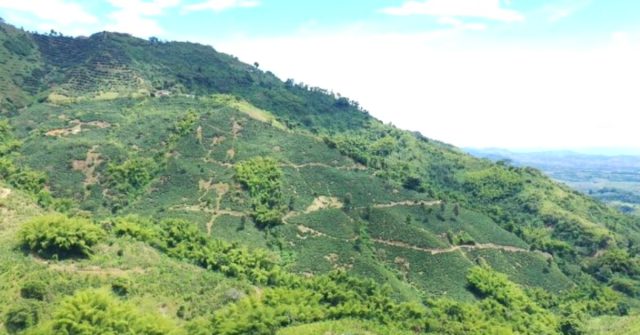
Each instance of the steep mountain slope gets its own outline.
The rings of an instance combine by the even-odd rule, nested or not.
[[[79,288],[113,286],[113,278],[127,277],[136,288],[129,299],[164,306],[162,312],[189,321],[213,317],[209,332],[223,333],[219,319],[264,296],[250,292],[268,289],[268,297],[287,305],[315,290],[323,291],[328,282],[343,290],[343,272],[390,286],[384,297],[401,303],[389,320],[378,319],[380,297],[365,284],[350,298],[367,306],[361,310],[322,312],[328,301],[320,299],[314,313],[252,333],[272,333],[285,326],[344,318],[364,319],[409,330],[443,332],[442,324],[460,322],[450,308],[470,308],[468,318],[473,321],[479,299],[488,304],[495,300],[513,310],[544,311],[574,304],[578,315],[627,312],[627,304],[635,304],[640,269],[636,255],[640,235],[638,218],[626,217],[543,176],[537,170],[511,167],[473,158],[448,145],[382,124],[345,98],[276,77],[205,46],[187,43],[147,41],[120,34],[100,33],[87,38],[35,35],[2,24],[0,54],[7,56],[0,66],[2,82],[2,117],[8,121],[0,125],[0,176],[12,194],[32,198],[42,212],[55,210],[100,222],[110,237],[95,247],[98,251],[89,258],[55,261],[15,249],[19,228],[28,218],[14,217],[3,222],[7,270],[20,263],[23,269],[8,271],[8,282],[41,275],[47,278],[61,269],[70,285],[59,292],[51,285],[52,303]],[[510,315],[498,320],[491,313],[478,318],[489,322],[465,330],[471,333],[497,325],[522,333]],[[530,327],[531,333],[569,332],[573,310],[562,319],[546,322],[553,330]],[[291,332],[312,332],[323,327],[378,327],[353,321],[336,324],[310,324]],[[426,313],[416,306],[415,317],[406,315],[414,304],[445,297],[474,306],[437,300]],[[224,287],[241,289],[248,300],[221,298],[220,291]],[[481,272],[490,270],[508,274],[510,280],[528,289],[527,293],[500,276]],[[172,297],[170,292],[181,284],[181,272],[191,280]],[[6,297],[15,296],[20,289],[17,282],[5,290]],[[291,301],[280,296],[284,290],[296,290]],[[39,303],[50,319],[53,305]],[[194,301],[193,291],[207,295],[202,301]],[[22,211],[14,202],[7,206],[12,213]],[[507,290],[507,302],[493,290]],[[182,219],[189,226],[182,226],[166,219]],[[452,323],[450,333],[463,333]],[[627,295],[618,297],[609,286]],[[482,285],[485,281],[496,285],[490,289]],[[596,301],[589,306],[584,294]]]

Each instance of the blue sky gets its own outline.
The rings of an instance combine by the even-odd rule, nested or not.
[[[119,0],[93,1],[65,0],[0,0],[0,16],[10,23],[31,30],[46,31],[53,29],[68,35],[85,35],[104,30],[125,32],[142,37],[154,36],[167,40],[187,40],[205,43],[252,63],[256,61],[282,78],[291,78],[335,91],[359,101],[375,116],[392,123],[459,146],[558,149],[596,147],[617,147],[640,148],[640,95],[637,90],[640,74],[640,0],[352,0],[298,1],[272,0]]]

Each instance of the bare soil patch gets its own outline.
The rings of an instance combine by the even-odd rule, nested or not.
[[[322,196],[318,196],[320,197],[315,198],[311,205],[310,205],[305,209],[304,213],[309,213],[320,210],[324,209],[337,208],[342,208],[343,204],[338,198],[334,197]]]

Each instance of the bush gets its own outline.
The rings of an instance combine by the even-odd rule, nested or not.
[[[6,315],[5,320],[5,327],[9,333],[13,334],[24,330],[35,325],[38,321],[39,317],[39,313],[35,305],[31,303],[21,303],[9,309]]]
[[[115,235],[119,237],[128,236],[137,240],[149,243],[156,246],[157,234],[153,227],[153,223],[149,220],[133,215],[128,215],[128,216],[116,218],[112,223],[113,225],[113,231]]]
[[[503,321],[518,333],[535,335],[544,334],[557,334],[560,327],[559,320],[552,312],[541,307],[527,295],[523,289],[510,281],[506,275],[496,272],[487,266],[477,266],[469,270],[467,277],[469,289],[482,299],[481,304],[484,313],[492,318]]]
[[[35,218],[24,224],[19,233],[19,239],[24,247],[40,255],[49,257],[55,255],[64,257],[71,256],[88,256],[91,252],[91,247],[100,241],[104,234],[102,229],[88,220],[80,218],[69,218],[60,214],[50,214]]]
[[[158,168],[157,164],[152,159],[146,158],[133,158],[127,160],[121,164],[116,164],[112,163],[108,165],[106,175],[106,183],[109,189],[110,200],[112,203],[112,211],[116,212],[144,193],[147,187],[153,179]]]
[[[468,233],[464,231],[453,232],[450,230],[448,231],[447,232],[447,237],[449,241],[452,245],[474,245],[475,241],[472,236]]]
[[[37,280],[35,281],[27,281],[21,288],[20,293],[21,297],[26,298],[24,299],[44,300],[47,294],[46,285],[41,281]]]
[[[83,291],[65,299],[55,312],[51,321],[39,328],[33,334],[75,334],[80,335],[103,334],[157,335],[166,334],[184,334],[173,323],[168,320],[155,315],[144,314],[135,309],[132,305],[124,303],[107,293],[102,291],[90,290],[92,291]]]
[[[0,123],[0,156],[8,154],[16,150],[21,145],[20,141],[16,140],[12,133],[12,129],[7,120],[2,120]]]
[[[623,293],[631,297],[637,296],[639,291],[638,284],[636,281],[626,278],[620,277],[616,277],[611,280],[611,287],[615,290],[619,292]]]
[[[274,159],[261,157],[257,157],[240,163],[235,166],[235,177],[241,184],[247,188],[252,199],[253,215],[255,222],[262,226],[272,226],[280,224],[285,207],[283,203],[281,190],[282,184],[282,172],[277,163]]]
[[[113,293],[119,296],[125,296],[129,294],[131,285],[131,281],[129,279],[120,277],[118,278],[117,278],[112,282],[111,287]]]

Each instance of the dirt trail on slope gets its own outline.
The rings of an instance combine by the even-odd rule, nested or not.
[[[208,213],[212,215],[211,219],[207,223],[207,232],[210,236],[211,232],[211,229],[216,218],[223,215],[227,215],[237,217],[241,217],[245,216],[245,213],[231,210],[226,210],[206,208],[196,205],[189,206],[176,206],[169,208],[172,210],[182,210],[194,212],[201,212]]]
[[[366,166],[360,164],[346,165],[330,165],[325,163],[313,162],[306,163],[300,164],[296,164],[289,162],[281,164],[281,166],[286,167],[290,167],[298,170],[302,168],[311,167],[317,167],[332,168],[340,170],[367,170]]]
[[[226,168],[233,168],[234,166],[233,164],[229,163],[222,162],[209,158],[204,157],[203,160],[206,163],[211,163],[219,165]]]
[[[333,237],[309,227],[300,224],[296,226],[298,231],[299,232],[298,237],[302,239],[306,239],[306,236],[302,236],[305,235],[310,235],[316,237],[325,237],[333,239],[335,238]]]
[[[373,239],[371,240],[377,243],[392,246],[408,249],[429,253],[433,255],[458,251],[461,250],[479,250],[488,249],[499,250],[507,252],[526,252],[528,253],[533,252],[538,253],[548,258],[552,257],[550,254],[538,251],[532,251],[527,249],[511,246],[507,246],[490,243],[467,245],[457,245],[444,248],[425,248],[412,245],[399,241],[391,241],[380,239]]]
[[[420,205],[428,206],[432,206],[439,205],[443,202],[439,200],[427,201],[419,201],[407,200],[405,201],[393,202],[385,204],[375,204],[371,207],[376,208],[387,208],[399,206],[422,206]]]
[[[110,123],[103,121],[96,121],[84,122],[77,120],[73,120],[69,122],[72,126],[67,128],[63,128],[55,129],[49,131],[44,135],[54,137],[63,137],[78,134],[84,130],[86,126],[89,126],[102,129],[111,127]]]

